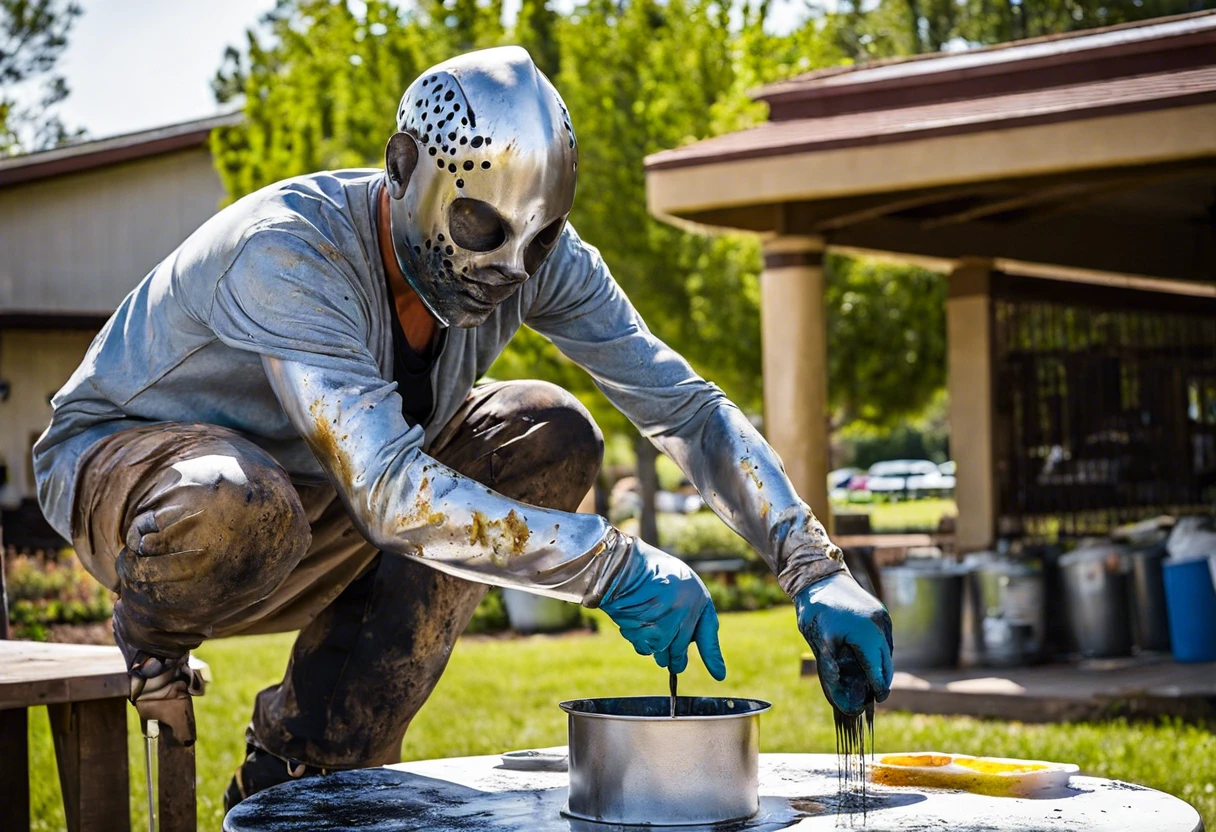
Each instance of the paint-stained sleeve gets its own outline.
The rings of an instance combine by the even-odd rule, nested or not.
[[[527,323],[548,338],[568,357],[587,370],[610,401],[689,477],[711,508],[765,558],[785,591],[792,596],[812,582],[844,570],[843,557],[807,504],[796,493],[774,451],[742,412],[716,386],[700,377],[681,356],[653,335],[616,283],[596,249],[583,243],[569,226],[537,278],[539,283]]]
[[[227,344],[260,353],[271,385],[286,414],[328,474],[361,534],[376,547],[419,560],[433,568],[470,580],[510,587],[595,606],[628,551],[628,540],[595,515],[565,513],[516,502],[434,460],[422,451],[423,429],[406,423],[395,382],[385,380],[367,346],[366,321],[344,285],[343,266],[302,238],[252,240],[217,288],[211,325]]]

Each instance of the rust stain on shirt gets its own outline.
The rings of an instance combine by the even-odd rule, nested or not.
[[[322,402],[318,400],[313,402],[309,409],[313,420],[314,430],[313,441],[322,458],[330,460],[335,472],[343,483],[348,484],[352,483],[352,473],[349,459],[342,447],[332,425],[322,407]],[[346,439],[348,435],[343,435],[342,440]]]
[[[424,476],[419,485],[418,492],[412,508],[409,512],[398,515],[397,520],[398,527],[403,530],[423,526],[439,526],[444,524],[447,518],[445,513],[434,509],[431,498],[432,498],[429,476]]]
[[[490,548],[492,562],[504,566],[509,557],[524,554],[531,533],[522,517],[512,508],[504,518],[494,520],[490,519],[481,511],[473,511],[468,529],[468,540],[472,544]]]
[[[758,475],[755,467],[749,458],[746,457],[741,460],[740,465],[744,474],[749,477],[758,489],[762,490],[764,486]]]

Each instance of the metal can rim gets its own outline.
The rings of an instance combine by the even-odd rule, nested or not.
[[[741,697],[695,697],[707,699],[719,699],[748,704],[746,708],[734,713],[706,715],[684,715],[673,718],[666,715],[644,716],[589,712],[577,709],[576,704],[584,702],[601,702],[609,700],[628,700],[659,699],[667,702],[668,696],[631,696],[629,697],[593,697],[568,700],[559,703],[559,707],[565,712],[574,716],[621,721],[684,723],[689,721],[730,720],[757,716],[771,709],[773,704],[764,700]]]

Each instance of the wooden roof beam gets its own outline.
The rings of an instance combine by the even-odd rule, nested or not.
[[[1193,171],[1175,171],[1143,173],[1137,175],[1099,179],[1089,176],[1054,186],[1042,187],[952,214],[923,221],[920,225],[926,230],[969,222],[1045,206],[1045,210],[1031,212],[1036,219],[1073,209],[1110,195],[1180,177]]]
[[[971,185],[964,187],[941,190],[923,191],[892,200],[883,200],[876,203],[873,196],[853,201],[864,206],[834,214],[813,222],[813,231],[818,232],[832,231],[909,210],[952,200],[976,195],[984,190],[982,186]]]
[[[999,258],[1155,278],[1208,281],[1216,271],[1216,229],[1192,223],[1149,223],[1066,214],[1046,221],[1039,219],[1016,224],[984,223],[945,226],[928,231],[917,221],[885,218],[835,231],[827,240],[831,246],[884,251],[951,260],[969,256]]]

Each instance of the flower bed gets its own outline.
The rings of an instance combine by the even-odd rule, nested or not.
[[[5,573],[9,604],[9,619],[14,638],[42,641],[48,640],[51,628],[57,625],[75,625],[107,621],[113,611],[113,594],[86,572],[69,548],[47,555],[18,555],[10,551],[5,558]]]

